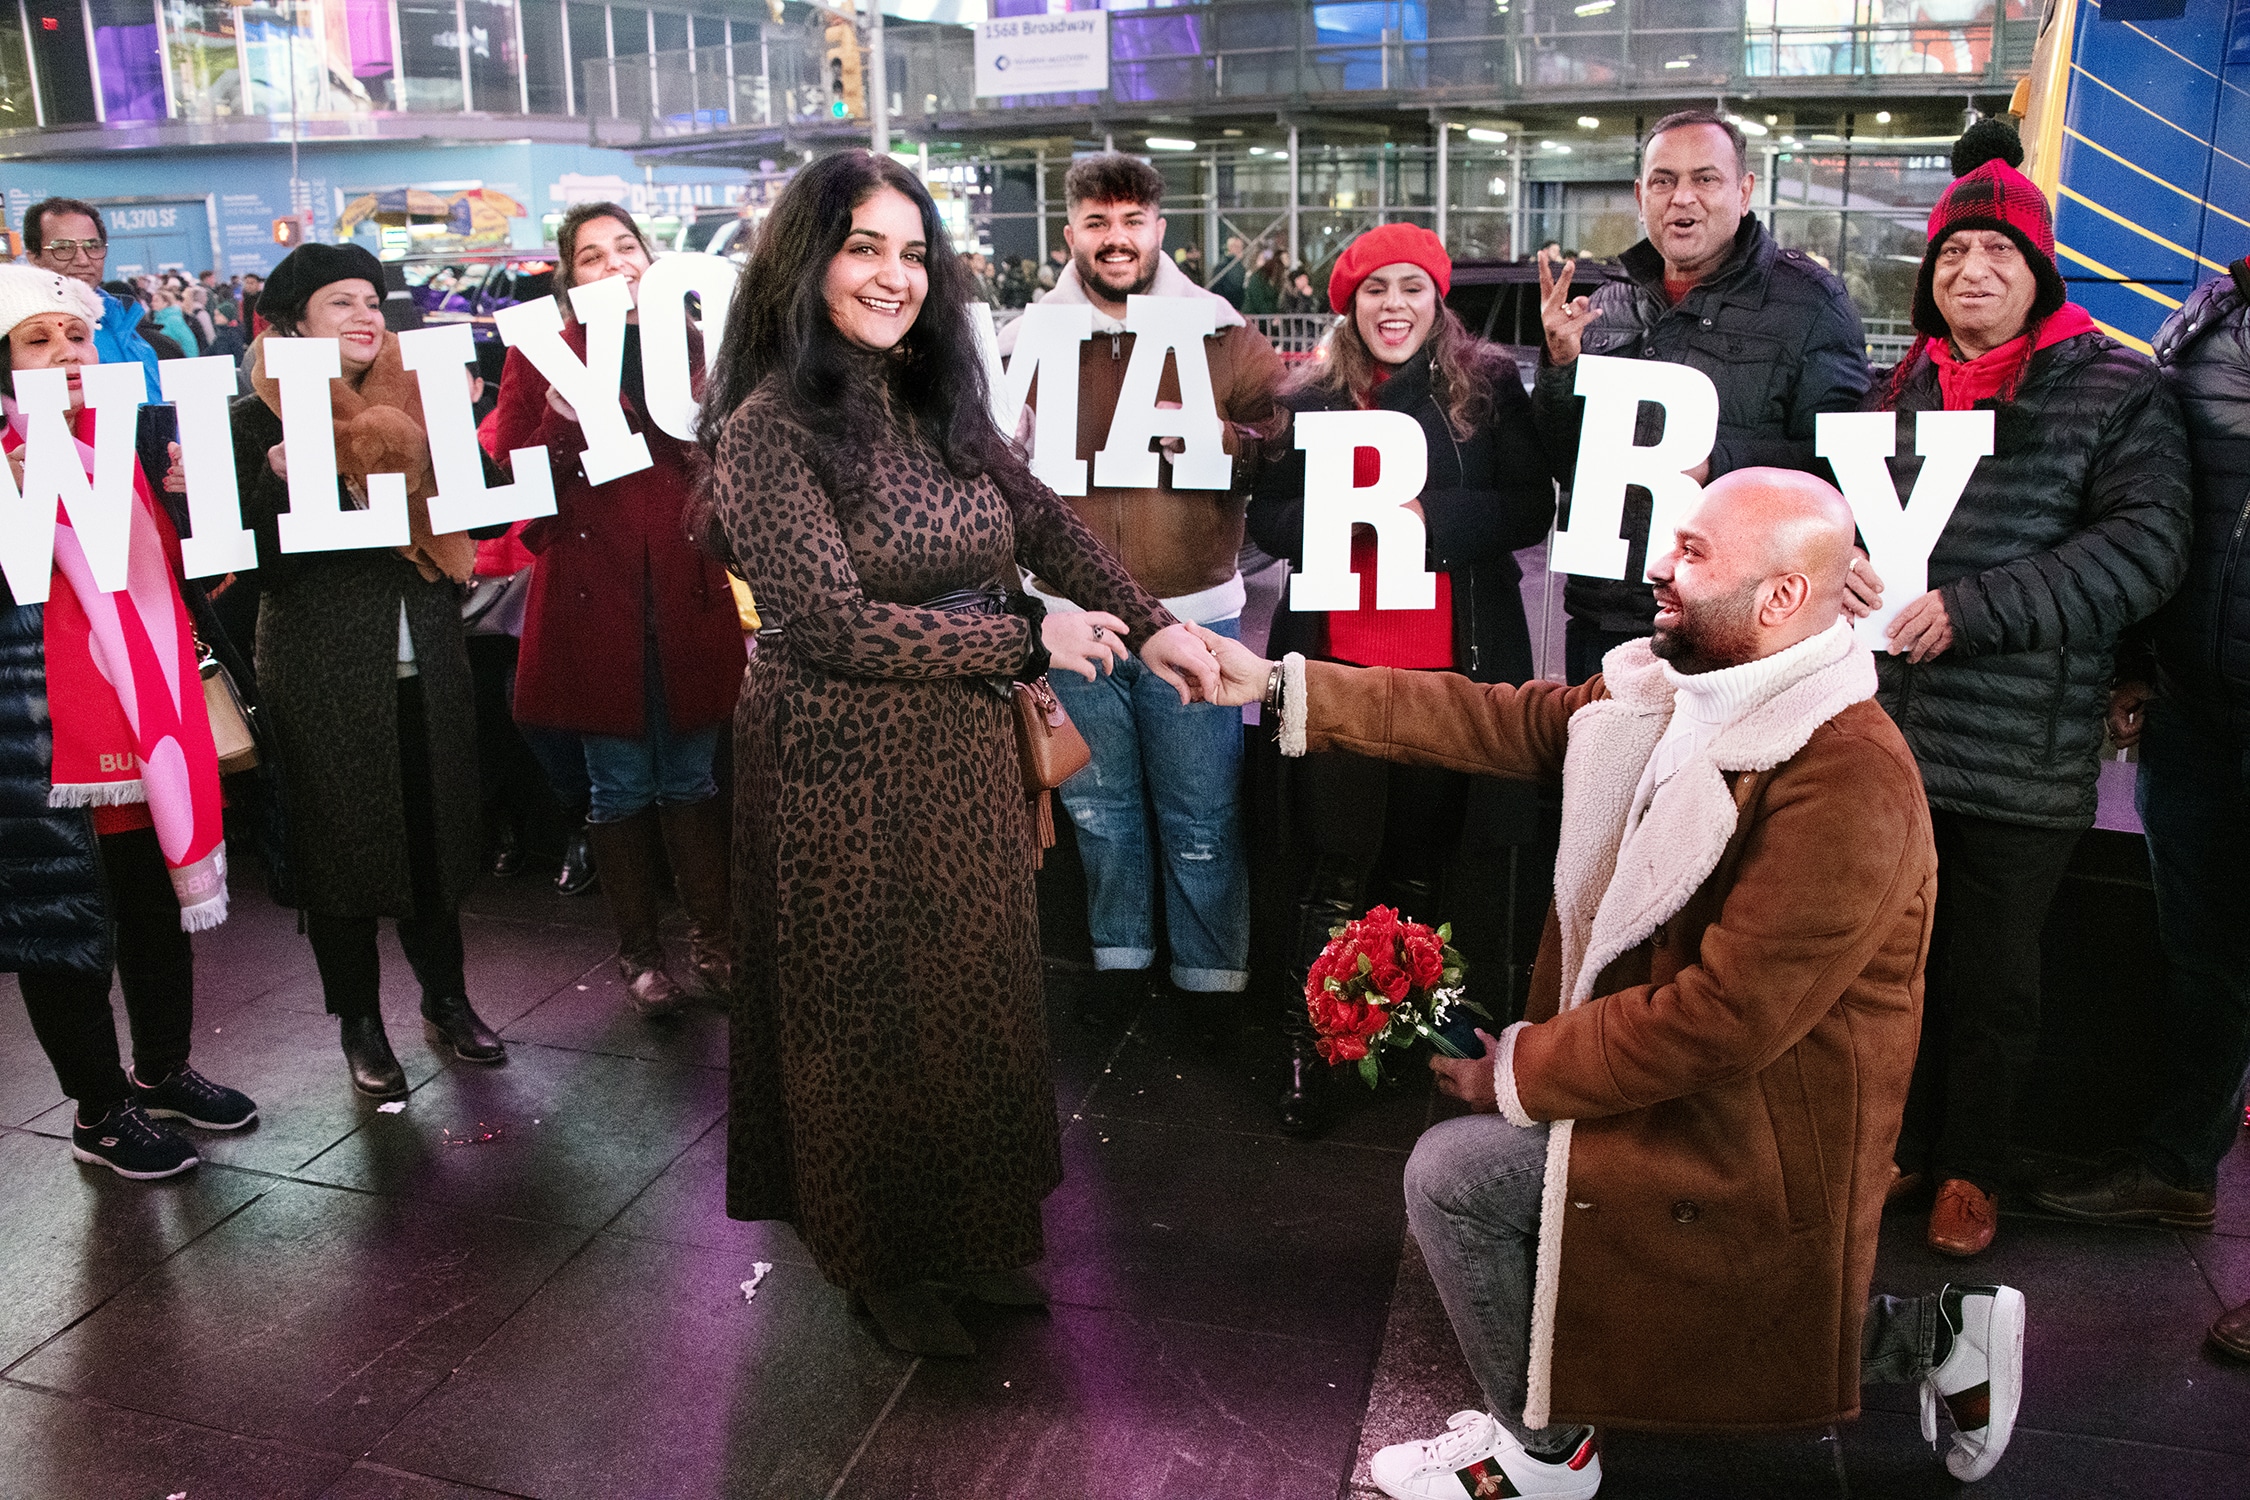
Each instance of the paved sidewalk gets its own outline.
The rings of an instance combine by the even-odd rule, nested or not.
[[[678,1497],[901,1500],[1329,1500],[1350,1491],[1355,1458],[1369,1443],[1425,1432],[1470,1394],[1403,1227],[1399,1171],[1433,1104],[1425,1090],[1345,1091],[1353,1110],[1322,1142],[1286,1142],[1271,1125],[1271,1039],[1251,1032],[1233,1057],[1166,1035],[1155,1016],[1091,1030],[1070,1018],[1080,980],[1067,966],[1050,970],[1053,1045],[1068,1178],[1048,1206],[1050,1312],[966,1311],[985,1354],[974,1363],[916,1362],[891,1353],[780,1229],[730,1223],[721,1210],[724,1021],[705,1011],[661,1027],[634,1020],[605,961],[610,944],[598,896],[566,902],[529,877],[480,886],[467,921],[472,995],[513,1046],[498,1070],[442,1060],[421,1042],[410,978],[387,936],[386,1011],[415,1092],[394,1116],[350,1094],[306,946],[290,917],[245,888],[229,924],[199,941],[198,1066],[258,1096],[265,1119],[240,1137],[202,1136],[207,1164],[175,1184],[134,1185],[69,1160],[65,1110],[8,979],[0,1005],[0,1491],[5,1500],[459,1500],[493,1494],[572,1500]],[[2201,1329],[2225,1299],[2250,1298],[2250,1154],[2236,1153],[2219,1235],[2093,1230],[2011,1215],[1987,1267],[2032,1295],[2032,1386],[2017,1450],[1981,1495],[2250,1496],[2250,1372],[2199,1353]],[[1612,1438],[1607,1496],[1924,1495],[1954,1488],[1916,1437],[1906,1393],[1887,1393],[1843,1433],[1723,1444]],[[1916,1247],[1912,1218],[1893,1215],[1881,1273],[1885,1286],[1917,1289],[1952,1272]]]

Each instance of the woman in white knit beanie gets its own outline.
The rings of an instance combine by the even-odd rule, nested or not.
[[[225,919],[224,835],[217,765],[189,614],[182,597],[179,537],[128,445],[128,522],[122,556],[110,557],[79,508],[115,502],[93,490],[95,424],[113,417],[87,407],[83,375],[101,362],[93,337],[102,306],[80,281],[30,266],[0,266],[0,443],[10,462],[0,495],[16,513],[0,524],[23,526],[23,502],[56,510],[44,603],[18,601],[36,588],[17,565],[0,590],[0,972],[14,970],[35,1032],[75,1110],[73,1156],[137,1179],[169,1177],[198,1164],[194,1145],[157,1120],[165,1117],[207,1129],[236,1129],[256,1119],[256,1106],[240,1092],[211,1083],[187,1065],[194,1017],[191,933]],[[121,980],[134,1048],[130,1071],[121,1062],[109,1000],[113,968]]]

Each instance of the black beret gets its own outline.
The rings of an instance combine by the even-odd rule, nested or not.
[[[343,280],[364,279],[380,294],[386,285],[382,265],[373,254],[360,246],[308,242],[291,251],[268,276],[257,303],[258,312],[270,321],[296,326],[313,296],[324,287]]]

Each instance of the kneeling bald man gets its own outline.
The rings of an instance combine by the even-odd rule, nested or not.
[[[1601,1482],[1594,1425],[1711,1431],[1823,1425],[1858,1414],[1862,1380],[1920,1384],[1927,1436],[1943,1401],[1955,1420],[1947,1466],[1963,1480],[1987,1474],[2009,1439],[2020,1389],[2023,1300],[2013,1288],[1954,1287],[1916,1298],[1867,1300],[1894,1144],[1914,1059],[1937,868],[1921,775],[1899,732],[1875,702],[1875,663],[1844,617],[1855,525],[1840,494],[1804,472],[1748,468],[1711,484],[1649,572],[1659,607],[1653,637],[1616,647],[1587,684],[1484,685],[1450,674],[1261,659],[1215,635],[1229,702],[1264,700],[1288,756],[1329,748],[1421,765],[1563,784],[1556,894],[1531,984],[1530,1019],[1508,1028],[1478,1061],[1432,1059],[1442,1087],[1479,1111],[1426,1132],[1405,1170],[1409,1220],[1489,1410],[1457,1414],[1446,1434],[1378,1453],[1372,1477],[1400,1500],[1485,1495],[1592,1497]]]

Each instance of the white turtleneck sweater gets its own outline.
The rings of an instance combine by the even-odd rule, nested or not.
[[[1851,626],[1841,619],[1828,630],[1757,660],[1701,674],[1682,674],[1668,662],[1660,664],[1667,680],[1675,690],[1674,709],[1666,733],[1655,748],[1638,784],[1626,823],[1625,842],[1632,839],[1659,788],[1707,746],[1726,725],[1805,673],[1814,659],[1834,650],[1838,633],[1849,634]]]

